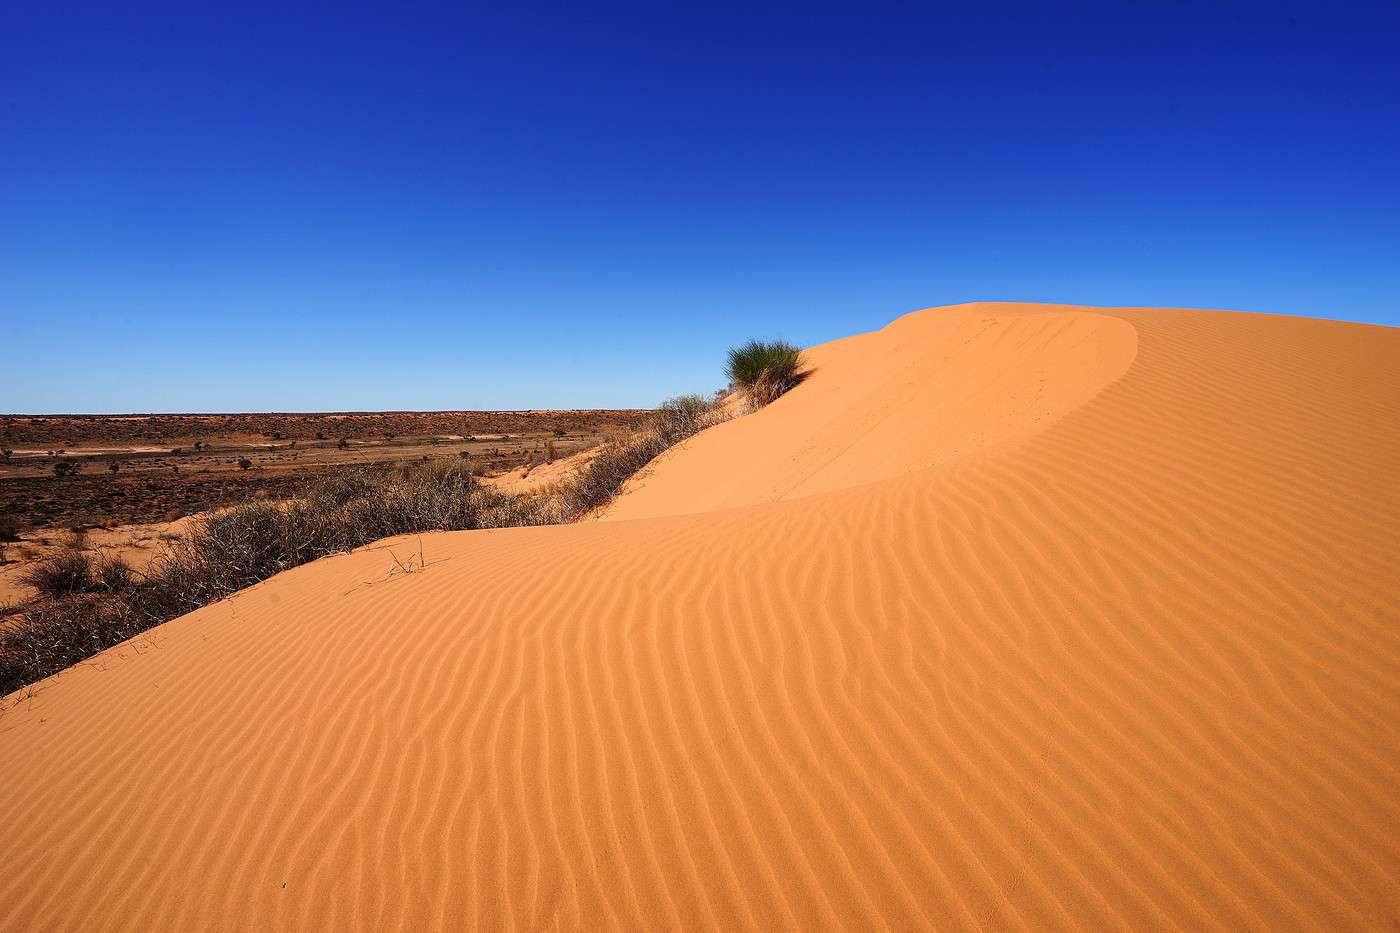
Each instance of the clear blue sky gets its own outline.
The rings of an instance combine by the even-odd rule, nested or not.
[[[15,0],[0,9],[0,411],[189,411],[647,406],[672,393],[717,388],[725,347],[749,336],[782,336],[805,345],[879,326],[908,309],[980,299],[1234,308],[1400,324],[1400,5],[1080,4],[816,7],[620,6],[415,5],[78,5]]]

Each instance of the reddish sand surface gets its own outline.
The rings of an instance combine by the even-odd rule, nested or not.
[[[401,538],[305,566],[171,623],[6,701],[1,723],[0,929],[96,929],[1378,929],[1400,925],[1400,330],[1308,319],[1219,312],[978,304],[916,312],[882,330],[812,349],[810,378],[768,408],[697,435],[642,475],[599,522]],[[394,559],[421,550],[427,567],[405,575]]]
[[[516,493],[539,492],[562,482],[593,460],[599,454],[599,448],[593,447],[550,462],[523,465],[496,475],[484,475],[479,478],[483,483],[504,492]]]

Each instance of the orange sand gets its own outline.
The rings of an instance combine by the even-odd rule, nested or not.
[[[482,476],[479,481],[501,491],[515,494],[541,492],[563,481],[593,460],[598,455],[600,447],[592,447],[547,463],[520,466],[495,476]]]
[[[0,929],[429,929],[1386,928],[1400,922],[1400,468],[1400,330],[1295,318],[1194,311],[1119,311],[982,304],[915,313],[885,329],[811,350],[812,377],[765,411],[712,429],[672,452],[596,523],[422,536],[425,571],[388,574],[420,539],[401,539],[300,568],[60,675],[0,714]]]

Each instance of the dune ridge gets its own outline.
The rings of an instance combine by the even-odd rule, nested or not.
[[[814,349],[812,377],[767,410],[710,430],[672,451],[597,523],[421,536],[426,571],[389,576],[390,554],[420,546],[403,538],[296,569],[66,672],[0,713],[0,814],[0,927],[7,929],[295,928],[644,929],[984,928],[1376,929],[1399,921],[1400,591],[1400,330],[1269,315],[980,304],[917,312],[880,331]]]
[[[1028,437],[1084,403],[1127,369],[1136,351],[1136,331],[1125,320],[1089,313],[1068,313],[1068,306],[972,306],[908,314],[880,331],[839,340],[804,352],[804,369],[815,378],[800,395],[790,395],[742,419],[721,424],[662,456],[658,464],[632,483],[602,517],[615,520],[691,513],[798,498],[909,474]]]

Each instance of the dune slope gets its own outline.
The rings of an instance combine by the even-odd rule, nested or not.
[[[1022,439],[1041,430],[1094,395],[1129,367],[1136,349],[1136,330],[1124,320],[1055,306],[975,305],[908,314],[880,331],[843,339],[804,352],[804,369],[811,381],[761,410],[698,435],[632,482],[603,517],[616,520],[690,513],[792,499],[909,474]]]
[[[1400,763],[1400,330],[1265,315],[973,305],[919,312],[877,332],[816,349],[812,377],[765,412],[710,431],[671,454],[599,523],[422,537],[426,571],[390,575],[391,556],[421,545],[402,539],[297,569],[67,672],[0,713],[1,929],[582,928],[1377,928],[1400,920],[1400,795],[1393,780]]]

